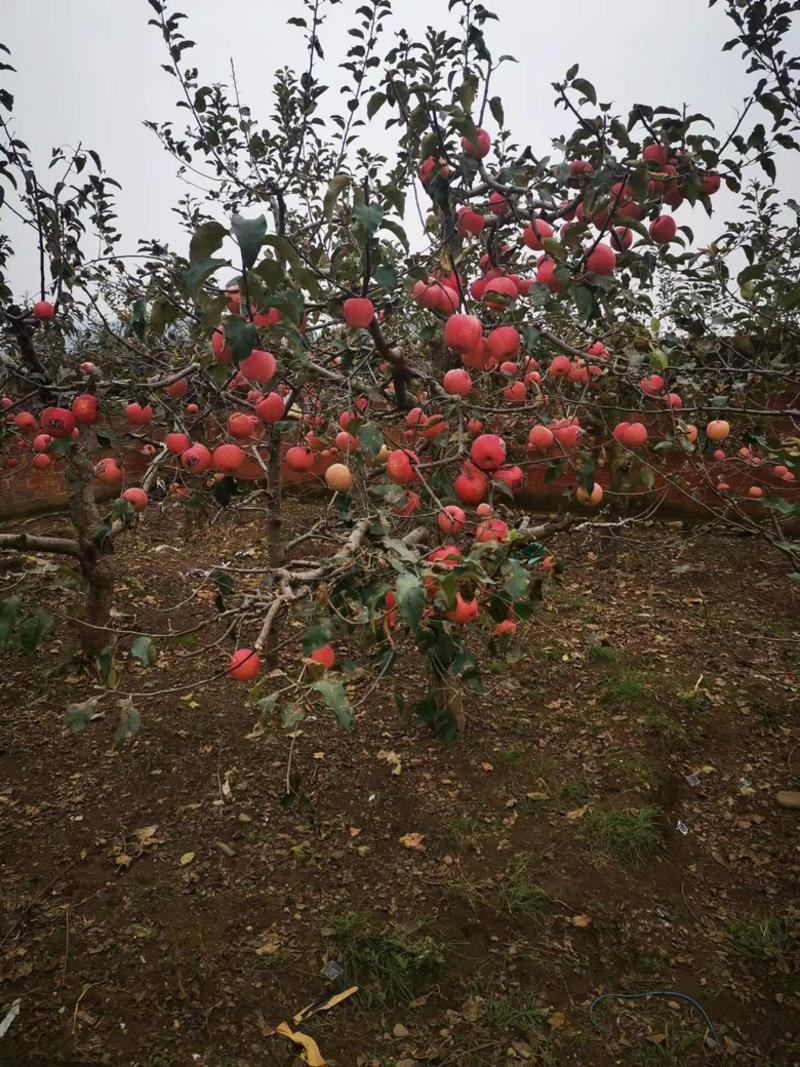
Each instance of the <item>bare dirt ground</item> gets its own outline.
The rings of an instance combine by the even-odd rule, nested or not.
[[[214,630],[157,641],[158,667],[146,671],[119,648],[117,692],[110,694],[74,658],[74,637],[61,620],[33,657],[11,650],[3,656],[0,689],[0,1020],[18,997],[21,1010],[0,1042],[0,1063],[16,1066],[251,1067],[300,1064],[296,1047],[273,1029],[306,1006],[355,983],[360,992],[298,1025],[338,1067],[741,1063],[780,1066],[800,1063],[799,812],[779,806],[775,792],[800,789],[800,590],[754,540],[724,540],[674,524],[649,526],[623,540],[613,560],[597,537],[567,535],[555,546],[567,566],[520,637],[514,663],[484,663],[485,694],[470,696],[468,733],[454,747],[443,747],[412,714],[423,685],[412,664],[376,687],[349,733],[322,712],[293,739],[275,722],[258,735],[244,685],[208,678],[224,668],[231,646],[202,651]],[[262,550],[261,523],[213,526],[186,538],[178,521],[148,521],[119,551],[121,626],[162,633],[190,628],[215,611],[210,589],[187,602],[186,569],[216,564],[221,548]],[[136,691],[142,731],[119,752],[112,748],[121,694]],[[704,1041],[709,1029],[693,1004],[674,996],[593,1002],[600,994],[656,991],[689,995],[703,1006],[723,1044],[722,1057]],[[77,736],[64,728],[66,706],[96,694],[103,715]],[[76,594],[57,587],[64,571],[39,575],[41,604],[67,612]],[[0,598],[9,594],[35,563],[26,559],[0,568]],[[281,653],[288,668],[300,654],[290,641]],[[60,519],[41,519],[37,528],[56,530]]]

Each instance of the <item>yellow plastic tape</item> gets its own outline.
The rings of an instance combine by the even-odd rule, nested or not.
[[[302,1048],[301,1057],[309,1067],[327,1067],[328,1061],[324,1059],[316,1042],[309,1036],[298,1031],[293,1031],[287,1022],[281,1022],[276,1029],[277,1034],[286,1038]]]
[[[275,1033],[288,1039],[302,1049],[300,1056],[309,1067],[327,1067],[328,1062],[323,1057],[315,1040],[302,1032],[293,1030],[285,1020],[276,1027]],[[296,1025],[306,1018],[319,1012],[329,1010],[358,991],[358,987],[353,986],[320,1002],[310,1004],[294,1016],[292,1022]]]
[[[293,1022],[296,1026],[304,1019],[312,1015],[322,1011],[327,1011],[357,992],[359,987],[355,986],[349,988],[322,1001],[313,1003],[305,1007],[293,1017]]]

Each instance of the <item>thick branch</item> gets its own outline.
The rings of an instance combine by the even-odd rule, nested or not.
[[[369,332],[381,357],[390,364],[397,405],[402,410],[408,410],[412,406],[406,388],[410,375],[405,359],[397,348],[390,348],[375,318],[369,325]]]
[[[77,542],[67,538],[62,538],[28,534],[23,532],[18,534],[0,534],[0,549],[4,549],[24,551],[35,551],[56,554],[67,555],[80,558],[81,551]]]

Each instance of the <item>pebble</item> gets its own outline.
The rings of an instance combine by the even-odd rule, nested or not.
[[[400,1039],[405,1038],[409,1036],[409,1031],[403,1024],[397,1023],[393,1028],[392,1033],[394,1037]]]
[[[800,810],[800,791],[782,790],[775,794],[775,798],[779,806],[787,809]]]

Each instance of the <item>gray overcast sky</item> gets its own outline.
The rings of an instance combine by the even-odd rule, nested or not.
[[[152,12],[145,0],[30,0],[5,7],[0,39],[11,48],[16,73],[3,81],[15,94],[15,129],[39,160],[48,160],[50,145],[83,143],[99,152],[109,173],[124,186],[118,200],[124,250],[133,250],[137,237],[159,237],[181,250],[185,241],[170,210],[183,189],[175,176],[175,165],[141,121],[175,118],[176,82],[159,68],[164,58],[161,35],[146,23]],[[512,53],[521,62],[500,68],[496,86],[505,103],[506,120],[518,141],[545,155],[551,138],[570,128],[562,111],[554,111],[552,85],[574,61],[595,85],[601,100],[611,100],[623,114],[633,102],[689,106],[710,116],[726,133],[751,82],[735,53],[721,53],[722,43],[733,34],[721,4],[710,10],[704,0],[613,0],[495,0],[489,4],[501,19],[486,26],[493,54]],[[235,59],[242,97],[263,122],[269,114],[272,71],[281,65],[301,66],[305,49],[301,32],[285,23],[290,15],[303,13],[299,3],[249,0],[226,6],[217,0],[185,0],[177,6],[190,16],[183,30],[198,46],[190,55],[204,81],[227,80],[231,55]],[[331,70],[347,49],[349,16],[360,0],[346,0],[330,14],[322,36],[328,65],[320,80],[334,84],[341,73]],[[17,253],[10,270],[17,292],[34,290],[37,276],[35,243],[5,211],[2,228],[12,234]],[[429,24],[448,25],[447,0],[394,0],[395,20],[415,35]],[[717,195],[717,215],[710,223],[701,208],[682,207],[677,221],[692,225],[701,242],[716,233],[732,201],[724,191]],[[783,188],[794,188],[800,175],[796,157],[779,161]]]

